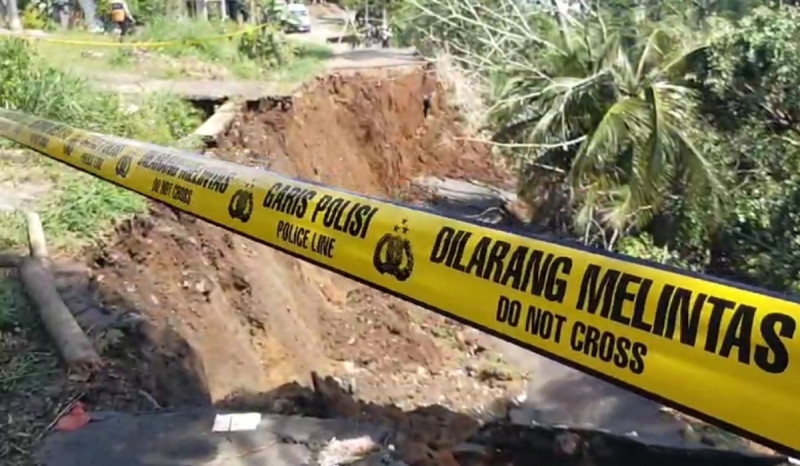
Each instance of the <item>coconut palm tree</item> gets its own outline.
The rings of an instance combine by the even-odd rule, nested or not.
[[[561,166],[568,172],[574,198],[581,207],[578,223],[583,225],[595,218],[618,232],[645,224],[669,196],[677,194],[705,202],[711,208],[717,207],[723,194],[716,167],[695,147],[696,136],[702,132],[703,124],[695,111],[696,93],[681,83],[687,60],[704,47],[687,45],[675,30],[654,29],[643,41],[636,41],[637,34],[620,29],[610,31],[598,17],[593,21],[559,23],[559,36],[550,42],[557,46],[540,53],[535,74],[523,67],[509,67],[496,77],[496,103],[492,109],[499,139],[525,142],[536,148],[536,158],[553,166]]]
[[[20,20],[18,7],[17,0],[5,0],[6,4],[6,12],[8,24],[10,29],[14,31],[18,31],[22,29],[22,25]]]
[[[705,127],[695,110],[695,92],[682,84],[688,61],[705,48],[691,41],[693,35],[678,23],[663,17],[656,29],[643,14],[632,14],[610,25],[588,5],[592,2],[579,2],[583,7],[574,11],[544,0],[525,6],[517,0],[408,0],[416,11],[415,24],[436,24],[422,32],[448,50],[469,70],[482,77],[489,92],[489,130],[494,133],[493,141],[511,149],[527,165],[541,166],[563,174],[569,182],[572,200],[578,205],[577,225],[598,224],[619,234],[629,228],[642,227],[674,195],[701,202],[713,209],[719,205],[723,192],[716,166],[694,144]]]

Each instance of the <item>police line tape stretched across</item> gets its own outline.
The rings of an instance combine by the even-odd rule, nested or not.
[[[65,45],[87,46],[94,47],[129,48],[166,48],[180,45],[195,44],[199,44],[205,42],[228,39],[247,34],[253,33],[267,27],[269,23],[264,23],[259,25],[242,28],[235,31],[211,36],[192,38],[174,39],[162,41],[138,42],[100,41],[73,39],[46,36],[16,35],[0,36],[0,39],[4,38],[53,43]]]
[[[0,109],[0,134],[54,159],[258,241],[416,303],[544,355],[787,452],[800,452],[800,344],[796,337],[800,303],[762,291],[619,256],[504,231],[259,170],[154,145],[89,132],[17,112]]]

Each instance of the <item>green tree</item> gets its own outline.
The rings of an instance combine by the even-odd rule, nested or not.
[[[715,38],[709,50],[707,62],[701,71],[705,73],[702,77],[708,110],[712,112],[720,127],[726,130],[749,124],[751,118],[764,119],[775,131],[792,130],[800,125],[800,34],[800,9],[796,7],[773,8],[757,8],[753,13],[737,23],[722,22],[716,25]]]
[[[800,59],[800,10],[792,6],[756,8],[737,23],[719,22],[714,25],[714,38],[703,59],[697,63],[697,85],[703,97],[703,110],[718,132],[717,143],[705,150],[725,159],[732,171],[729,184],[732,194],[731,210],[723,225],[711,239],[709,272],[737,280],[754,281],[776,290],[797,293],[800,289],[800,181]]]
[[[717,165],[705,157],[696,144],[707,126],[698,115],[696,91],[682,84],[687,64],[706,47],[692,41],[691,31],[660,28],[646,22],[634,29],[627,25],[607,25],[595,11],[567,13],[542,5],[524,11],[513,1],[411,0],[428,24],[438,20],[438,29],[424,31],[439,40],[440,47],[450,49],[465,66],[483,76],[489,90],[490,126],[495,142],[514,147],[516,155],[530,162],[564,172],[570,183],[571,197],[578,209],[573,222],[582,232],[599,225],[601,230],[612,231],[612,237],[646,227],[653,216],[663,210],[670,199],[679,196],[691,202],[702,201],[705,210],[720,211],[724,191]]]
[[[496,145],[519,162],[520,192],[541,205],[556,199],[555,208],[545,209],[536,224],[552,232],[578,234],[588,241],[627,253],[742,281],[755,282],[782,292],[800,293],[800,8],[787,1],[751,0],[698,0],[693,2],[637,0],[584,1],[600,10],[560,11],[549,2],[522,3],[509,0],[410,0],[401,17],[406,38],[427,52],[446,51],[483,93],[487,116],[485,129]]]
[[[22,28],[17,0],[5,0],[6,15],[9,27],[11,30],[16,31],[21,30]]]
[[[505,91],[498,94],[500,105],[495,106],[498,133],[535,145],[546,147],[538,156],[551,165],[566,165],[575,195],[583,208],[578,218],[583,225],[598,212],[602,222],[615,230],[622,231],[630,227],[641,227],[658,212],[670,194],[680,194],[701,200],[713,208],[719,208],[723,189],[714,165],[698,150],[694,142],[704,124],[697,115],[695,91],[680,84],[687,57],[701,49],[684,46],[670,31],[656,29],[643,43],[628,43],[621,32],[567,30],[559,48],[548,56],[541,80],[520,79],[517,73],[507,73],[500,80]],[[535,109],[528,124],[520,125],[516,118],[525,109]],[[518,84],[509,87],[508,80]]]

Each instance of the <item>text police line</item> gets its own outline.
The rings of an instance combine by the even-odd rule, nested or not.
[[[438,233],[429,258],[431,262],[519,291],[523,291],[566,309],[591,314],[647,334],[671,340],[747,365],[753,364],[766,373],[782,373],[790,365],[787,342],[794,338],[797,325],[794,316],[775,310],[763,310],[760,324],[756,325],[757,308],[748,303],[740,303],[668,283],[655,283],[651,280],[591,263],[583,270],[576,270],[572,258],[498,240],[488,236],[474,238],[471,232],[443,226]],[[571,303],[564,302],[570,284],[578,287],[577,300]],[[757,333],[763,344],[754,342]],[[701,320],[709,323],[705,326],[700,324]]]

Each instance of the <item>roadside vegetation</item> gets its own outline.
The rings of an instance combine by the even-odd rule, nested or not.
[[[631,0],[595,3],[600,9],[587,9],[588,2],[538,2],[524,6],[513,0],[410,0],[393,4],[398,37],[431,55],[446,53],[481,94],[484,111],[476,117],[487,139],[518,164],[519,189],[535,210],[534,222],[546,225],[551,232],[600,247],[795,294],[800,292],[800,21],[800,6],[763,1],[694,2]]]
[[[11,39],[0,41],[0,82],[5,83],[0,90],[0,106],[68,123],[76,127],[158,143],[169,144],[189,134],[200,122],[200,114],[189,104],[169,95],[148,95],[125,98],[113,93],[97,90],[81,78],[75,77],[51,66],[25,41]],[[69,250],[80,246],[106,228],[111,220],[144,210],[145,202],[142,198],[33,154],[23,152],[14,157],[0,157],[0,182],[25,186],[27,181],[32,180],[47,187],[47,195],[40,197],[40,204],[31,206],[41,213],[46,230],[56,248]],[[0,213],[0,251],[20,248],[24,241],[23,219],[16,213]],[[10,147],[9,142],[2,142],[3,146]]]
[[[101,90],[91,84],[92,74],[105,71],[130,73],[138,76],[180,79],[228,79],[234,77],[297,82],[316,74],[332,52],[327,46],[288,41],[276,23],[240,25],[233,21],[203,20],[177,16],[171,3],[154,0],[130,1],[133,15],[141,25],[126,42],[164,44],[158,47],[120,47],[115,34],[97,34],[80,27],[62,31],[54,22],[57,1],[36,2],[23,0],[19,3],[23,27],[47,30],[52,33],[43,40],[0,39],[0,105],[67,122],[82,128],[165,144],[180,140],[199,124],[199,115],[189,104],[169,95],[124,96]],[[58,248],[75,249],[97,235],[97,228],[115,217],[124,217],[145,208],[143,200],[69,170],[62,170],[57,163],[24,153],[12,158],[0,157],[0,182],[23,182],[28,179],[55,188],[58,194],[45,196],[48,206],[40,206],[45,228]],[[24,238],[21,219],[13,215],[0,225],[0,250],[18,247]],[[104,2],[98,2],[98,12],[108,7]]]
[[[201,122],[201,115],[189,103],[169,95],[124,96],[100,90],[82,78],[54,65],[37,51],[35,44],[19,39],[3,38],[0,45],[0,106],[68,123],[81,128],[163,144],[175,144],[194,130]],[[26,234],[22,210],[31,209],[40,213],[52,255],[71,255],[90,243],[100,240],[116,221],[146,210],[147,204],[143,197],[63,166],[40,155],[19,148],[5,140],[0,142],[0,202],[17,209],[0,210],[0,253],[25,252]],[[30,457],[28,448],[56,412],[74,395],[75,387],[67,380],[54,350],[46,338],[11,269],[0,269],[0,398],[7,400],[0,410],[0,464],[28,464]],[[19,411],[16,406],[25,406],[17,396],[47,399],[41,412]]]
[[[174,79],[258,79],[283,80],[306,79],[320,70],[324,61],[333,54],[328,47],[291,40],[274,25],[237,24],[233,21],[207,21],[170,14],[167,7],[153,2],[131,2],[132,13],[140,24],[125,42],[132,43],[156,43],[161,45],[120,46],[117,33],[99,34],[82,29],[63,30],[57,27],[52,20],[55,3],[47,2],[33,11],[26,4],[21,21],[26,28],[45,29],[49,35],[45,39],[32,41],[37,51],[54,66],[80,75],[89,76],[99,73],[116,72],[134,73],[142,77]],[[265,45],[254,48],[253,43]],[[101,1],[99,12],[104,7]]]
[[[83,80],[50,65],[28,42],[17,39],[2,39],[0,46],[0,106],[70,123],[74,126],[164,144],[171,144],[190,133],[200,122],[199,114],[187,103],[167,95],[151,95],[134,98],[123,98],[116,94],[100,91]],[[37,211],[41,216],[52,255],[69,254],[102,237],[116,220],[145,211],[147,202],[139,196],[2,141],[0,145],[0,199],[18,210],[0,210],[0,253],[24,252],[26,245],[24,220],[20,211],[27,208]],[[66,379],[55,352],[43,334],[18,282],[12,278],[12,270],[0,268],[0,397],[4,400],[0,412],[0,464],[28,464],[30,444],[54,415],[76,393]],[[22,403],[18,397],[37,397],[47,400],[40,413],[16,410]]]
[[[169,42],[160,47],[118,47],[116,36],[97,34],[78,28],[65,31],[55,27],[51,19],[55,2],[20,2],[23,26],[49,31],[46,40],[26,40],[0,36],[0,106],[67,123],[79,128],[161,144],[183,147],[191,142],[190,133],[200,124],[202,115],[189,103],[171,95],[154,94],[128,95],[106,91],[92,82],[97,73],[136,75],[139,79],[160,78],[180,80],[237,78],[299,82],[317,73],[331,53],[328,47],[289,41],[273,23],[252,30],[231,22],[177,19],[166,11],[167,5],[156,2],[130,1],[135,18],[144,23],[127,42]],[[147,210],[146,199],[0,139],[0,253],[26,253],[27,243],[23,210],[34,210],[41,216],[51,256],[77,256],[83,248],[103,240],[117,222]],[[12,269],[0,268],[0,399],[0,464],[31,465],[31,448],[53,418],[85,389],[81,381],[72,380],[64,371]],[[102,347],[103,334],[87,329],[96,346]],[[40,408],[31,409],[31,399],[42,400]],[[222,39],[217,36],[238,33]]]

